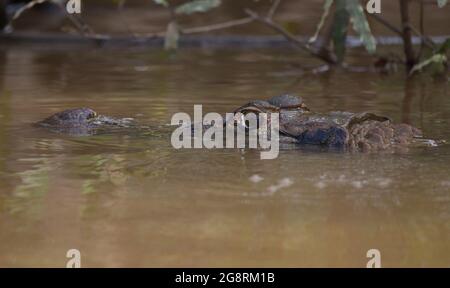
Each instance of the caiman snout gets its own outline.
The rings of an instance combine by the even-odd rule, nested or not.
[[[63,127],[80,126],[87,125],[93,120],[98,117],[98,113],[92,109],[83,107],[81,108],[77,108],[65,110],[57,113],[49,117],[38,123],[43,126],[52,126]]]

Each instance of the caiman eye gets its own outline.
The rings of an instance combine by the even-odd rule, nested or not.
[[[308,111],[310,111],[310,110],[303,102],[300,106],[301,109]]]
[[[242,111],[240,115],[240,119],[237,119],[236,124],[239,125],[240,125],[247,129],[259,129],[259,118],[258,116],[260,111],[253,111],[249,110],[251,111]],[[255,117],[256,123],[252,125],[250,119],[246,119],[246,117],[249,113],[253,113]],[[256,124],[256,127],[253,126]]]
[[[245,114],[242,114],[241,116],[240,123],[242,126],[248,129],[249,127],[249,121],[245,119]]]
[[[90,113],[88,117],[88,119],[90,119],[95,118],[99,115],[94,111]]]

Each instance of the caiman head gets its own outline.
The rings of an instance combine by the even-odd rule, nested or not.
[[[309,113],[309,108],[304,103],[301,97],[288,94],[278,95],[267,100],[258,100],[252,101],[240,107],[233,112],[235,116],[232,120],[238,125],[242,125],[247,127],[245,116],[250,113],[257,115],[261,113],[267,113],[267,127],[270,128],[271,113],[279,113],[279,119],[280,127],[290,122],[291,119],[296,118],[305,113]]]
[[[279,128],[280,142],[323,146],[341,148],[347,148],[359,150],[376,150],[385,149],[394,146],[403,145],[413,143],[416,139],[421,137],[421,131],[413,126],[405,124],[395,124],[387,117],[365,112],[361,113],[341,112],[318,113],[310,111],[301,98],[291,95],[280,95],[272,98],[266,101],[252,101],[234,111],[234,120],[238,124],[248,127],[246,121],[248,121],[245,115],[251,112],[256,114],[263,113],[269,113],[267,127],[270,127],[270,113],[279,113]],[[261,127],[260,122],[257,128]]]
[[[285,94],[273,97],[266,101],[264,100],[258,100],[252,101],[240,107],[233,112],[236,113],[241,113],[245,115],[250,112],[257,113],[277,113],[290,111],[303,112],[310,111],[307,107],[303,102],[302,98],[300,97],[288,94]]]
[[[69,127],[88,126],[92,124],[99,116],[95,111],[89,108],[77,108],[73,109],[70,109],[59,112],[49,117],[38,123],[38,124],[42,126],[55,127]]]
[[[98,114],[97,112],[90,108],[81,107],[83,108],[77,108],[65,110],[57,113],[35,124],[39,126],[45,127],[53,131],[63,133],[81,136],[88,135],[97,134],[98,132],[108,128],[121,127],[130,127],[132,123],[132,118],[115,118]]]

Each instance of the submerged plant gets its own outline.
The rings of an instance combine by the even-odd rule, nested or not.
[[[402,25],[399,29],[387,21],[379,15],[375,14],[366,13],[362,5],[363,1],[355,0],[324,0],[324,10],[313,37],[309,41],[310,45],[317,41],[320,33],[324,34],[319,49],[326,51],[332,45],[332,52],[337,60],[337,64],[341,64],[344,60],[346,52],[346,43],[348,32],[348,27],[352,24],[353,29],[360,38],[368,53],[373,55],[376,51],[376,40],[372,33],[367,19],[367,15],[371,16],[380,23],[401,36],[403,40],[404,52],[404,61],[410,74],[420,71],[431,64],[440,65],[445,68],[447,60],[446,53],[448,45],[448,41],[439,47],[428,37],[425,34],[423,26],[424,20],[424,0],[418,1],[420,10],[420,31],[412,26],[409,14],[409,6],[412,1],[406,0],[399,0],[400,8],[400,16]],[[421,47],[417,53],[413,46],[412,37],[413,32],[421,38]],[[329,31],[322,31],[326,21],[330,14],[332,18],[329,27]],[[448,0],[437,0],[437,4],[440,9],[447,4]],[[429,46],[433,52],[424,58],[425,52],[424,46]]]
[[[351,0],[323,0],[323,11],[312,37],[306,42],[274,19],[279,8],[282,4],[283,0],[265,0],[271,3],[270,8],[266,14],[249,9],[243,9],[248,17],[230,20],[226,22],[209,24],[195,27],[181,27],[179,20],[180,16],[185,15],[193,17],[197,14],[207,12],[221,5],[222,0],[187,0],[181,4],[175,4],[175,0],[151,0],[156,4],[166,8],[170,15],[168,22],[164,30],[143,36],[139,36],[131,32],[126,22],[124,15],[120,16],[128,31],[135,37],[163,37],[165,50],[177,50],[181,35],[200,33],[210,33],[217,30],[244,25],[255,22],[265,25],[276,33],[282,35],[297,47],[330,66],[342,65],[345,61],[347,40],[351,29],[358,36],[369,55],[375,55],[377,50],[377,43],[368,21],[369,17],[392,31],[401,37],[403,41],[403,59],[394,63],[404,63],[411,74],[421,71],[431,66],[439,66],[441,71],[446,71],[448,41],[442,46],[437,45],[433,40],[426,36],[424,26],[425,18],[423,6],[431,2],[424,0],[398,0],[400,9],[399,16],[401,25],[398,27],[390,23],[379,14],[381,6],[369,10],[369,4],[375,1]],[[60,8],[81,35],[95,40],[109,39],[108,35],[97,35],[92,28],[84,22],[81,15],[68,13],[65,7],[66,0],[30,0],[22,6],[8,19],[6,12],[6,1],[0,1],[0,25],[4,28],[12,27],[12,22],[34,6],[45,2]],[[420,10],[419,26],[415,29],[410,16],[410,9],[413,5]],[[389,66],[392,59],[378,55],[375,63],[381,64],[383,70]],[[118,5],[119,14],[123,10],[126,0],[108,0]],[[437,0],[432,3],[441,8],[447,4],[449,0]],[[420,48],[414,47],[412,39],[414,34],[420,38]]]
[[[345,50],[349,24],[351,23],[354,31],[358,34],[367,51],[372,54],[376,51],[376,42],[370,28],[363,8],[359,0],[325,0],[324,5],[324,11],[314,35],[310,40],[310,44],[316,41],[325,23],[325,21],[334,5],[334,10],[331,28],[330,38],[324,41],[322,45],[330,45],[329,40],[333,46],[333,51],[336,56],[338,63],[342,63],[345,56]]]

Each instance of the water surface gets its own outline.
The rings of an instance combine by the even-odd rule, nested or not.
[[[174,150],[170,144],[170,117],[177,112],[193,113],[193,104],[203,104],[204,112],[228,112],[252,99],[264,99],[283,92],[301,94],[311,109],[323,112],[331,110],[371,111],[388,115],[396,121],[410,123],[422,129],[427,138],[450,140],[450,94],[447,82],[420,76],[406,82],[403,73],[381,75],[376,73],[339,71],[317,74],[310,72],[318,63],[288,50],[183,50],[177,55],[168,56],[158,50],[57,49],[15,48],[0,50],[0,266],[65,266],[67,249],[75,248],[81,250],[83,266],[159,267],[163,266],[262,267],[346,266],[365,267],[367,249],[380,249],[383,266],[450,266],[450,146],[417,148],[397,153],[340,153],[298,149],[282,150],[276,160],[260,160],[260,150],[213,149]],[[72,137],[34,128],[30,124],[60,110],[86,105],[104,114],[132,118],[153,128],[147,131],[80,137]],[[365,61],[354,57],[351,62],[360,63]]]

